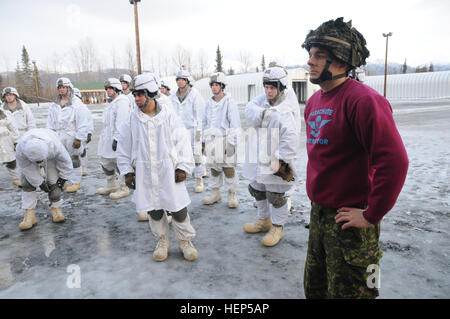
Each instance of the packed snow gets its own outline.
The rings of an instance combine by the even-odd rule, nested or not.
[[[134,205],[129,197],[115,201],[96,193],[98,188],[104,185],[105,179],[96,154],[103,105],[89,105],[94,117],[96,133],[88,151],[88,176],[83,177],[81,190],[74,194],[64,193],[63,212],[67,220],[61,224],[52,223],[46,193],[39,192],[40,200],[36,209],[37,225],[28,231],[20,231],[17,227],[23,216],[20,190],[12,185],[6,167],[0,167],[0,298],[282,298],[303,298],[303,273],[307,247],[310,202],[305,191],[306,154],[304,124],[302,128],[302,142],[297,168],[301,178],[292,199],[293,209],[284,230],[285,236],[276,247],[265,248],[260,241],[264,234],[247,234],[242,230],[243,223],[256,220],[256,209],[247,189],[248,181],[241,179],[238,191],[240,206],[236,209],[229,209],[225,201],[211,206],[201,205],[201,199],[208,193],[194,193],[195,180],[191,178],[187,183],[192,202],[188,208],[197,236],[193,241],[199,252],[199,259],[194,262],[185,261],[179,250],[172,230],[170,234],[171,247],[168,259],[163,262],[153,261],[152,253],[157,241],[146,222],[138,222]],[[450,188],[449,168],[450,149],[448,141],[450,134],[450,100],[397,101],[393,104],[394,116],[408,153],[410,164],[406,182],[395,206],[382,220],[380,244],[382,248],[380,298],[448,298],[450,294]],[[45,127],[48,104],[31,105],[39,127]],[[243,120],[243,105],[240,116]]]

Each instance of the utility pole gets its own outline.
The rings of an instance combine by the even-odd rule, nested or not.
[[[384,97],[386,97],[386,91],[387,73],[387,65],[388,47],[388,40],[389,36],[392,36],[392,32],[388,32],[390,33],[383,33],[383,36],[386,37],[386,47],[385,62],[385,66],[384,83]]]
[[[34,66],[34,80],[35,84],[36,94],[38,100],[37,103],[39,107],[39,87],[37,73],[36,61],[32,61],[32,62]]]
[[[138,74],[141,74],[142,72],[141,66],[140,49],[139,33],[138,18],[138,13],[137,2],[140,2],[140,0],[129,0],[130,4],[134,5],[135,26],[136,40],[136,46],[137,62]]]

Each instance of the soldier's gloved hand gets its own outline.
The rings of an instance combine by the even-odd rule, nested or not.
[[[113,151],[116,151],[117,147],[117,141],[115,140],[113,140],[112,147]]]
[[[136,189],[135,180],[135,174],[130,172],[130,173],[125,174],[125,182],[127,186],[131,189]]]
[[[86,142],[87,144],[91,141],[92,135],[91,133],[88,133]]]
[[[273,174],[280,177],[284,180],[288,182],[293,181],[294,179],[293,175],[293,171],[290,167],[289,164],[284,162],[285,161],[280,160],[280,166],[279,170],[275,173]]]
[[[45,180],[39,187],[40,187],[40,189],[47,193],[51,192],[50,191],[50,189],[48,184]]]
[[[73,146],[74,149],[76,149],[80,148],[81,144],[81,141],[77,139],[75,139],[72,146]]]
[[[60,177],[59,177],[56,183],[57,184],[59,188],[63,189],[64,185],[67,181],[67,180]]]
[[[177,183],[182,182],[186,180],[186,172],[180,169],[176,169],[175,172],[175,182]]]
[[[229,143],[227,143],[225,151],[225,153],[227,156],[228,157],[233,156],[235,153],[235,146]]]

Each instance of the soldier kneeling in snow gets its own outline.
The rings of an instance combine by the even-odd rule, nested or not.
[[[168,257],[169,248],[168,231],[169,227],[167,217],[164,211],[171,212],[173,217],[172,223],[176,236],[179,241],[179,247],[185,258],[191,261],[197,259],[198,253],[191,241],[196,233],[190,222],[187,206],[191,203],[185,184],[186,176],[192,173],[195,165],[190,142],[190,135],[181,120],[175,112],[169,98],[159,94],[157,81],[153,74],[148,73],[139,75],[134,79],[133,92],[137,106],[131,113],[129,119],[121,125],[117,149],[117,163],[120,173],[125,176],[126,184],[135,191],[133,197],[138,212],[148,212],[151,231],[159,240],[152,257],[157,261],[163,261]]]
[[[62,187],[69,178],[73,167],[71,157],[55,132],[49,129],[42,128],[30,129],[19,140],[16,151],[17,162],[21,172],[22,203],[22,207],[25,211],[24,219],[19,225],[20,230],[25,230],[31,228],[36,224],[35,209],[37,202],[37,196],[36,189],[39,188],[48,193],[53,221],[54,222],[60,222],[64,221],[64,217],[61,211],[61,207],[63,200],[61,199]],[[40,175],[42,167],[44,174]]]

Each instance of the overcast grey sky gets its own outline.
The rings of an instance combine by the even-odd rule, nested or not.
[[[176,46],[180,45],[196,54],[201,48],[206,52],[213,68],[216,46],[220,44],[226,67],[239,68],[239,52],[247,52],[251,55],[254,67],[260,62],[263,53],[267,62],[275,60],[284,65],[305,64],[308,56],[300,46],[309,30],[317,27],[324,21],[343,16],[345,21],[352,20],[355,27],[365,36],[370,52],[369,62],[384,61],[385,39],[381,33],[393,32],[393,36],[389,38],[389,61],[403,63],[406,57],[408,65],[450,62],[450,0],[388,0],[366,1],[342,0],[338,1],[236,0],[209,1],[205,0],[142,0],[139,4],[140,34],[144,67],[148,68],[151,57],[165,55],[172,56]],[[82,39],[89,37],[93,40],[105,68],[112,65],[112,50],[116,50],[122,65],[126,66],[125,47],[130,44],[135,45],[133,7],[128,0],[33,0],[11,1],[0,0],[0,31],[2,41],[0,57],[0,71],[13,70],[20,57],[22,45],[25,45],[30,55],[39,65],[50,64],[55,54],[66,58],[65,69],[69,71],[74,68],[68,52]]]

